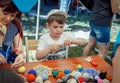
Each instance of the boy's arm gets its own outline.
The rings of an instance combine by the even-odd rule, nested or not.
[[[36,59],[39,60],[47,56],[51,51],[50,47],[48,47],[43,50],[36,50]]]
[[[53,44],[55,45],[51,45],[46,48],[43,50],[37,50],[36,53],[36,59],[39,60],[45,57],[52,52],[56,52],[59,51],[60,47],[64,44]]]
[[[72,44],[75,44],[81,46],[85,46],[87,44],[87,40],[83,38],[78,38],[74,40],[73,39]]]
[[[111,6],[113,14],[116,14],[120,12],[120,0],[111,0]]]

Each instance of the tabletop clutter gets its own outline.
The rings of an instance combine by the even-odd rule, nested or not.
[[[45,66],[41,64],[39,65],[34,67],[30,70],[28,72],[25,80],[26,82],[24,83],[52,83],[50,79],[49,80],[49,76],[54,76],[52,77],[56,79],[56,82],[54,83],[110,83],[112,79],[113,78],[109,75],[108,75],[106,71],[105,72],[97,70],[93,68],[83,68],[81,64],[77,64],[75,65],[76,69],[74,70],[70,70],[66,69],[64,70],[54,69],[47,66]],[[94,62],[92,64],[91,62],[92,60],[89,56],[88,58],[84,58],[86,61],[91,63],[91,65],[95,66],[99,65],[98,64]],[[22,65],[23,71],[21,70],[21,72],[19,68],[18,67],[18,72],[20,73],[24,73],[25,71],[25,69]]]

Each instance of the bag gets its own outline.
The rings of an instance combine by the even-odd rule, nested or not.
[[[111,0],[111,6],[113,14],[116,14],[120,12],[120,0]]]

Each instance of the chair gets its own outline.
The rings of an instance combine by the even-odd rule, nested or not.
[[[26,49],[26,62],[29,62],[29,51],[36,50],[37,49],[38,41],[39,40],[32,39],[28,39],[28,37],[25,37]]]

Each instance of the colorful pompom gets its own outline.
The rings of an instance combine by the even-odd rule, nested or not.
[[[26,69],[25,66],[20,66],[18,69],[19,74],[20,73],[24,73]]]
[[[36,77],[37,75],[35,70],[31,70],[27,73],[30,74],[34,74]]]
[[[36,77],[35,76],[34,74],[28,74],[27,77],[27,81],[30,82],[34,82]]]

